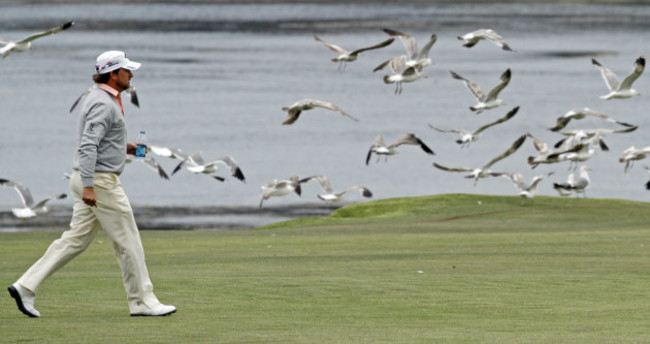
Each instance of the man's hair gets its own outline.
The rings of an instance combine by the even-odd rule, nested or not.
[[[106,83],[109,81],[111,72],[112,73],[116,73],[119,72],[119,67],[118,69],[111,71],[107,73],[101,74],[93,74],[92,78],[95,83]]]

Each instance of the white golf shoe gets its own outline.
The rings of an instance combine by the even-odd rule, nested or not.
[[[26,315],[30,317],[40,317],[40,312],[34,308],[35,294],[18,283],[15,283],[7,288],[10,294],[15,300],[20,311]]]

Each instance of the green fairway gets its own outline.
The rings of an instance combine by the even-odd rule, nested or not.
[[[43,283],[35,304],[43,317],[31,320],[19,312],[6,290],[61,233],[1,233],[0,238],[2,295],[0,313],[0,343],[448,343],[650,343],[650,203],[611,200],[541,197],[525,201],[517,197],[460,194],[372,201],[340,208],[329,217],[300,219],[246,231],[141,231],[150,273],[161,302],[176,305],[178,312],[166,318],[130,318],[118,266],[105,233],[101,232],[89,249]]]

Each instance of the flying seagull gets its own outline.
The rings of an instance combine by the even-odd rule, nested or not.
[[[401,56],[406,56],[406,67],[415,67],[419,72],[426,66],[433,64],[433,62],[429,57],[429,51],[435,43],[438,37],[434,34],[431,35],[428,42],[423,46],[421,50],[418,50],[418,44],[414,37],[408,34],[394,30],[386,28],[382,30],[391,36],[399,38],[403,44],[406,51],[406,55],[402,55],[392,58],[401,58]],[[381,64],[372,71],[375,72],[382,69],[390,63],[392,59],[389,59]]]
[[[388,61],[392,72],[392,74],[384,76],[383,80],[386,85],[396,83],[395,94],[402,94],[403,83],[413,82],[419,79],[429,77],[415,66],[407,66],[407,59],[406,55],[401,55]]]
[[[558,131],[562,129],[567,126],[570,121],[574,119],[578,120],[586,118],[587,116],[591,116],[599,118],[614,123],[627,127],[634,127],[634,125],[627,123],[618,121],[604,114],[590,109],[586,107],[584,108],[571,110],[556,119],[556,123],[554,127],[548,129],[551,131]]]
[[[620,163],[625,163],[624,172],[626,173],[632,168],[634,160],[635,161],[644,159],[650,155],[650,146],[644,148],[638,149],[634,146],[630,146],[630,147],[624,150],[619,160]]]
[[[288,178],[281,180],[274,179],[274,180],[262,186],[262,197],[259,204],[259,207],[262,208],[263,202],[271,197],[279,197],[287,195],[294,192],[300,196],[301,192],[300,180],[298,176],[292,176]]]
[[[481,137],[481,133],[485,130],[497,124],[502,123],[508,120],[513,117],[518,112],[519,108],[518,106],[514,108],[503,117],[495,121],[482,126],[472,132],[462,129],[441,129],[429,124],[431,128],[440,132],[447,133],[455,133],[460,135],[460,139],[456,140],[456,143],[460,144],[462,148],[468,146],[472,142],[477,141]]]
[[[437,168],[445,171],[452,172],[470,172],[470,174],[466,175],[465,178],[474,178],[474,186],[478,182],[479,178],[484,178],[497,176],[501,176],[504,172],[493,172],[489,169],[492,165],[508,156],[512,154],[522,145],[526,138],[526,135],[523,135],[516,139],[513,143],[506,151],[494,158],[480,168],[452,168],[444,166],[434,162],[433,165]]]
[[[169,180],[169,176],[168,175],[157,161],[153,157],[149,156],[143,157],[145,158],[135,157],[134,155],[126,154],[126,163],[130,163],[134,161],[142,162],[147,166],[156,172],[157,172],[160,177],[164,179]]]
[[[361,186],[352,186],[344,190],[339,192],[335,192],[331,185],[331,183],[327,176],[321,175],[316,175],[318,176],[313,176],[302,179],[299,183],[305,183],[312,180],[317,180],[320,184],[325,194],[318,194],[317,197],[322,200],[328,202],[339,202],[344,194],[350,191],[357,191],[361,192],[362,196],[368,198],[372,197],[372,192],[368,188]]]
[[[536,176],[531,180],[530,184],[526,183],[522,174],[518,173],[503,173],[502,176],[507,178],[511,180],[516,187],[521,190],[520,195],[523,197],[531,199],[537,194],[538,190],[538,185],[543,179],[548,177],[554,174],[554,172],[550,172],[545,174]]]
[[[470,107],[470,111],[474,111],[478,114],[485,110],[497,107],[503,104],[502,100],[498,98],[499,93],[507,86],[511,78],[511,70],[507,69],[500,77],[501,82],[496,86],[486,95],[480,85],[465,78],[452,71],[451,72],[452,76],[456,79],[463,81],[466,86],[472,93],[479,102],[475,105]]]
[[[463,46],[470,48],[477,44],[479,41],[484,39],[490,41],[500,47],[504,50],[509,51],[513,51],[503,38],[492,29],[481,29],[456,37],[464,42]]]
[[[359,120],[348,114],[335,104],[330,102],[320,100],[312,99],[304,99],[295,103],[288,107],[283,107],[282,110],[287,112],[287,116],[282,124],[285,125],[290,125],[297,121],[302,111],[310,110],[318,107],[333,111],[338,112],[347,117],[355,121]]]
[[[97,87],[96,85],[92,85],[83,92],[75,101],[72,105],[69,111],[71,114],[75,108],[84,97],[88,95],[91,91]],[[139,107],[139,100],[134,86],[132,86],[126,90],[125,91],[130,97],[131,103],[137,107]]]
[[[624,79],[621,83],[616,74],[606,67],[602,66],[599,62],[592,58],[592,63],[596,69],[600,70],[602,76],[610,92],[609,94],[599,97],[602,99],[609,99],[616,98],[620,99],[640,95],[640,92],[631,88],[633,84],[644,71],[645,63],[645,58],[641,55],[634,63],[634,71]]]
[[[577,145],[595,142],[599,144],[600,148],[604,151],[609,151],[608,147],[602,139],[603,135],[614,133],[627,133],[635,131],[639,127],[637,126],[617,130],[604,128],[592,129],[577,129],[559,133],[567,137],[557,142],[554,146],[556,148],[563,146],[570,149]]]
[[[32,48],[32,41],[38,38],[49,35],[57,33],[68,29],[75,23],[71,21],[66,23],[61,26],[50,29],[49,30],[33,34],[19,41],[4,40],[0,40],[0,44],[1,43],[5,45],[0,49],[0,54],[5,58],[12,52],[24,52]]]
[[[375,153],[378,157],[378,161],[380,155],[384,155],[387,159],[387,156],[396,154],[399,152],[395,149],[399,146],[404,144],[420,146],[422,150],[428,154],[434,155],[435,153],[420,139],[412,133],[408,133],[394,143],[387,146],[384,143],[382,135],[378,135],[373,142],[367,154],[366,159],[366,165],[368,165],[372,154]]]
[[[339,54],[339,55],[330,61],[339,63],[339,69],[344,68],[344,62],[351,62],[355,61],[362,52],[369,50],[378,49],[390,45],[394,40],[394,38],[391,38],[377,44],[370,46],[349,51],[337,45],[324,41],[314,34],[313,36],[315,40],[322,43],[328,48],[333,51]]]
[[[17,191],[22,200],[23,208],[13,208],[12,212],[16,217],[21,218],[33,217],[40,213],[44,213],[48,211],[46,204],[49,201],[53,199],[63,199],[68,196],[65,194],[56,194],[48,197],[36,203],[35,203],[30,190],[25,186],[19,183],[5,179],[0,179],[0,186],[11,188]]]
[[[191,172],[197,174],[201,173],[209,175],[214,178],[221,181],[225,181],[226,180],[222,177],[214,175],[219,169],[217,164],[222,164],[229,168],[232,176],[245,183],[245,178],[243,173],[237,163],[232,157],[227,155],[213,161],[205,163],[201,153],[198,152],[191,155],[186,159],[185,159],[178,165],[174,171],[178,170],[184,166]]]
[[[553,186],[562,196],[561,190],[563,190],[571,192],[575,192],[576,196],[581,192],[585,198],[586,196],[586,190],[589,186],[590,180],[588,172],[592,169],[584,165],[580,167],[580,174],[578,177],[574,177],[573,174],[570,175],[566,183],[554,183]]]

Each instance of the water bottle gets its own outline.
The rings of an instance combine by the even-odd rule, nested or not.
[[[137,146],[135,156],[143,158],[146,157],[146,139],[145,130],[141,130],[138,136],[137,135],[136,144]]]

